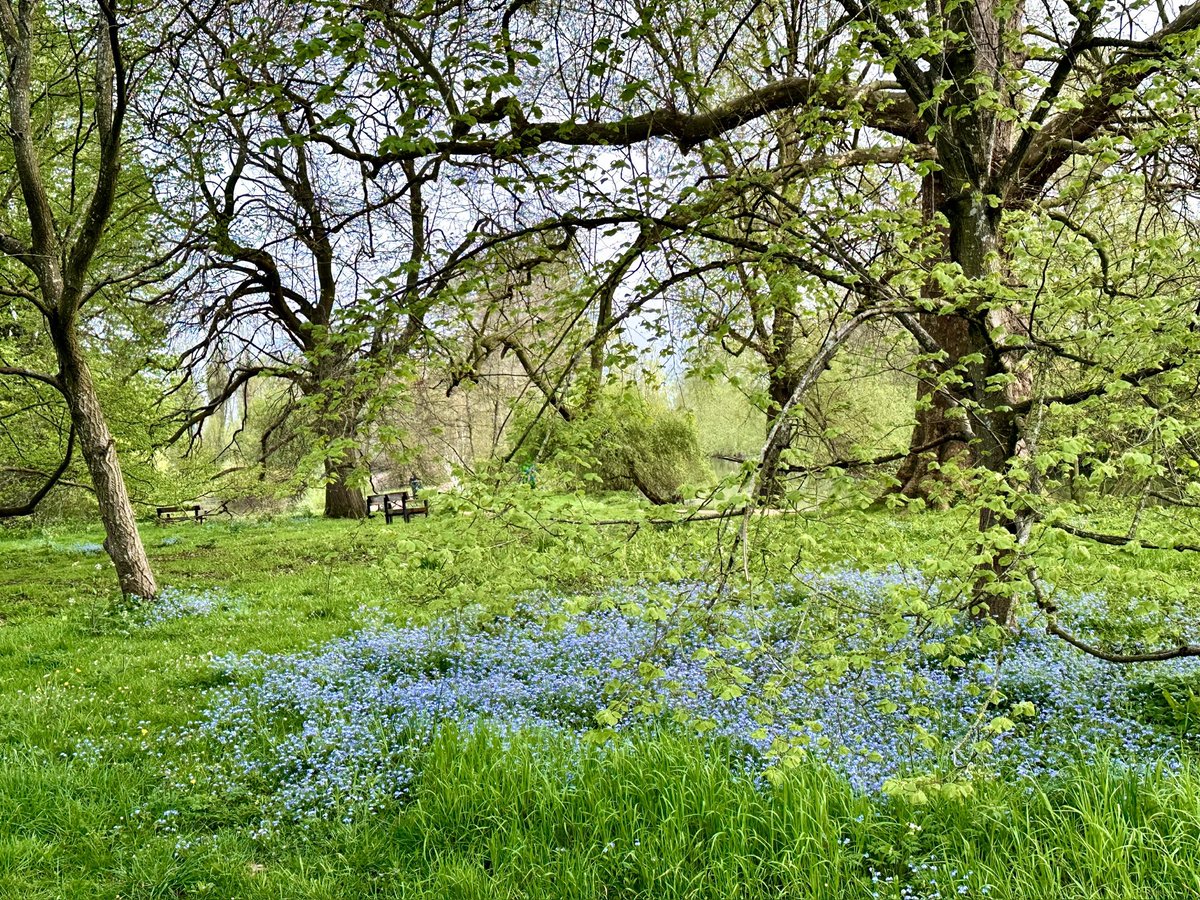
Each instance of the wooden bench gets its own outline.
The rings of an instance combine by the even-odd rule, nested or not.
[[[160,525],[165,525],[186,522],[203,523],[206,517],[199,504],[184,506],[164,506],[156,507],[156,522]]]
[[[397,510],[394,505],[385,501],[385,524],[391,524],[392,519],[399,515],[407,523],[417,516],[423,516],[428,517],[429,511],[428,501],[414,498],[410,500],[407,492],[403,490],[400,494],[401,507]]]
[[[401,492],[382,492],[368,495],[366,499],[366,512],[368,517],[373,517],[377,513],[381,513],[385,512],[385,504],[389,502],[397,502]]]
[[[411,499],[408,490],[369,495],[367,499],[367,513],[370,518],[377,511],[382,511],[385,518],[385,523],[390,525],[395,517],[402,518],[406,523],[416,516],[428,516],[429,512],[428,502],[423,500]]]

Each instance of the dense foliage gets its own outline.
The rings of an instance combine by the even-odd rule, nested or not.
[[[685,411],[672,410],[662,399],[630,387],[602,392],[582,416],[565,422],[558,420],[534,420],[534,427],[522,430],[517,419],[517,431],[524,439],[513,459],[529,473],[542,466],[552,478],[556,470],[566,478],[557,486],[570,489],[579,486],[593,492],[617,491],[640,492],[654,503],[681,502],[685,486],[694,489],[711,482],[712,475],[700,449],[696,420]]]

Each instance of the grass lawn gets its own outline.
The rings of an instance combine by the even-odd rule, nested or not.
[[[113,600],[113,576],[96,530],[13,531],[0,539],[0,898],[400,898],[805,897],[1200,898],[1200,780],[1183,749],[1182,771],[1127,773],[1096,765],[1043,780],[985,781],[966,799],[917,803],[862,794],[821,764],[797,765],[769,784],[742,766],[737,747],[648,728],[614,744],[592,744],[548,730],[441,729],[424,749],[404,798],[344,817],[337,811],[261,833],[263,811],[251,779],[234,791],[209,783],[188,730],[230,678],[212,659],[233,654],[309,652],[364,629],[437,622],[468,605],[481,617],[510,611],[513,596],[539,588],[557,596],[593,596],[610,585],[696,576],[718,527],[584,529],[499,525],[445,513],[409,524],[341,523],[309,519],[224,522],[142,530],[158,577],[200,613],[150,622]],[[918,565],[937,558],[957,527],[951,517],[859,518],[850,532],[799,520],[772,524],[768,538],[814,567],[850,557],[867,569],[900,542]],[[1197,574],[1190,558],[1112,553],[1094,555],[1075,576],[1080,583],[1170,584],[1183,591]],[[573,500],[556,498],[547,514],[597,513]],[[208,746],[213,772],[223,766],[220,747]]]

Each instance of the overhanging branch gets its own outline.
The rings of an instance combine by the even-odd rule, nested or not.
[[[469,137],[433,142],[421,147],[388,153],[372,153],[348,146],[326,134],[313,134],[310,138],[342,156],[369,166],[376,171],[389,164],[432,156],[511,158],[550,143],[565,146],[631,146],[655,139],[669,140],[685,152],[767,115],[816,102],[831,113],[853,107],[861,112],[870,127],[919,143],[924,141],[924,128],[910,99],[891,84],[849,85],[831,86],[819,79],[793,77],[760,87],[704,113],[686,113],[671,109],[660,109],[612,122],[528,122],[514,97],[501,98],[494,106],[500,115],[484,113],[480,120],[507,118],[511,127],[507,134],[495,137]]]
[[[1030,579],[1033,589],[1036,606],[1047,616],[1046,632],[1063,640],[1070,645],[1093,657],[1115,664],[1128,664],[1165,661],[1179,658],[1200,657],[1200,643],[1184,643],[1173,647],[1139,653],[1122,653],[1105,649],[1085,641],[1061,626],[1057,621],[1058,607],[1046,594],[1035,570]]]
[[[22,504],[0,508],[0,519],[26,516],[32,514],[40,503],[61,480],[70,466],[73,457],[75,442],[75,429],[73,421],[69,428],[63,460],[56,470],[48,475],[41,487]],[[65,397],[62,387],[57,378],[42,373],[17,367],[1,366],[0,376],[18,377],[47,385]]]

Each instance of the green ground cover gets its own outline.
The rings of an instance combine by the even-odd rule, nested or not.
[[[423,756],[407,795],[346,822],[336,815],[284,826],[264,837],[255,795],[215,791],[196,775],[194,752],[173,738],[199,717],[228,677],[213,658],[255,651],[276,654],[310,650],[368,627],[436,622],[467,606],[479,620],[511,612],[515,597],[536,589],[557,596],[593,596],[613,585],[703,577],[719,525],[591,527],[553,524],[551,517],[627,517],[632,510],[556,497],[532,518],[495,522],[443,512],[405,527],[286,519],[143,529],[160,581],[208,604],[199,613],[153,622],[113,600],[107,558],[95,552],[96,530],[7,531],[0,548],[0,897],[441,898],[958,897],[1049,898],[1200,897],[1200,780],[1185,755],[1181,771],[1123,772],[1097,763],[1041,780],[985,781],[967,798],[919,804],[863,795],[820,764],[796,765],[770,784],[743,769],[737,749],[668,731],[646,729],[608,747],[541,730],[512,734],[444,728]],[[759,538],[775,551],[757,574],[802,564],[814,568],[851,559],[864,569],[904,555],[925,568],[944,560],[960,529],[952,515],[903,518],[855,515],[852,521],[815,523],[796,517],[765,523]],[[1096,552],[1069,570],[1075,585],[1164,585],[1184,597],[1197,566],[1184,554]],[[1064,551],[1059,580],[1069,577]]]

